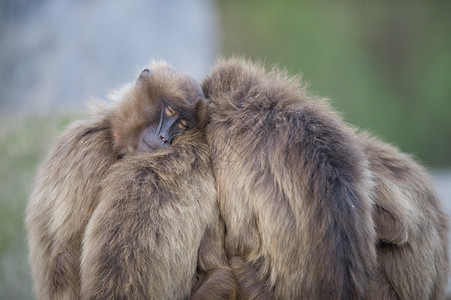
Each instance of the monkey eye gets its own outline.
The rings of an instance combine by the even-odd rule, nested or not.
[[[179,119],[178,126],[179,128],[183,130],[184,130],[188,129],[189,125],[187,121],[183,119],[181,119],[180,121]]]
[[[165,111],[166,115],[170,117],[175,115],[178,112],[175,109],[168,105],[165,105]]]

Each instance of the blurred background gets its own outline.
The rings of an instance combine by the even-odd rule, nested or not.
[[[86,116],[85,103],[92,98],[105,98],[109,91],[135,79],[140,70],[152,59],[165,59],[177,69],[193,75],[200,81],[219,56],[241,55],[270,64],[277,64],[293,74],[301,74],[314,93],[331,98],[333,106],[351,123],[399,146],[401,150],[412,154],[429,169],[449,212],[451,208],[451,20],[451,1],[301,1],[175,0],[171,1],[143,0],[119,1],[95,0],[88,1],[62,0],[0,0],[0,299],[33,299],[23,224],[24,210],[36,168],[63,128],[72,121]]]

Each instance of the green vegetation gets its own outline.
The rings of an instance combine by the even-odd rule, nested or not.
[[[24,211],[31,188],[35,171],[37,167],[63,127],[76,118],[76,116],[65,116],[22,118],[10,119],[3,117],[0,123],[0,299],[32,299],[32,287],[27,258],[27,251],[25,239],[24,218]]]
[[[222,0],[218,2],[221,15],[222,54],[226,56],[243,55],[249,58],[262,60],[271,64],[276,63],[295,75],[301,73],[313,92],[332,99],[332,103],[343,115],[347,121],[399,146],[402,150],[413,154],[430,167],[440,167],[451,166],[451,83],[451,35],[449,35],[451,2],[404,1],[399,2],[379,1],[257,1]]]

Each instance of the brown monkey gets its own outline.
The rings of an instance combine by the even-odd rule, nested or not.
[[[448,244],[448,231],[447,218],[433,189],[428,175],[422,167],[406,154],[401,153],[394,147],[369,136],[362,132],[359,136],[359,141],[367,156],[375,185],[372,191],[372,196],[376,204],[374,212],[378,242],[377,247],[379,270],[379,277],[372,294],[374,299],[444,299],[449,267]]]
[[[239,59],[219,62],[203,82],[204,93],[210,100],[210,122],[207,127],[207,132],[220,209],[226,225],[225,246],[240,286],[242,298],[274,297],[278,299],[354,299],[370,297],[369,290],[376,266],[376,235],[372,213],[373,202],[368,192],[372,184],[367,160],[352,129],[347,125],[332,111],[324,100],[310,96],[304,88],[299,88],[298,81],[277,70],[266,73],[263,68]]]
[[[123,165],[121,160],[140,153],[153,152],[159,149],[167,150],[174,137],[202,124],[206,102],[199,84],[189,77],[173,71],[166,63],[156,62],[151,65],[151,72],[147,69],[142,72],[135,84],[129,86],[115,97],[116,102],[109,107],[104,107],[90,120],[76,122],[61,137],[45,159],[38,172],[34,189],[27,207],[26,220],[31,265],[37,299],[76,299],[80,297],[80,265],[81,245],[86,226],[99,200],[101,189],[100,181],[105,178],[112,164],[121,163],[113,171]],[[199,271],[208,271],[201,268],[216,263],[207,257],[205,263],[200,257]],[[178,272],[180,277],[191,275],[192,271],[181,268]],[[174,215],[174,230],[178,229],[177,224],[178,218],[183,219],[183,215]],[[214,219],[214,211],[206,209],[205,214]],[[198,199],[208,206],[212,198]],[[190,146],[195,144],[200,140],[194,137],[194,141],[186,141]],[[181,168],[188,168],[188,162],[181,161]],[[211,192],[199,191],[196,195],[208,194]],[[216,224],[210,224],[212,232],[217,228]],[[154,202],[170,200],[153,198]],[[179,194],[186,194],[191,192],[178,190]],[[192,158],[202,154],[191,153]],[[177,240],[173,240],[173,245],[178,247]],[[193,278],[186,278],[186,282],[191,282]],[[214,234],[222,234],[215,231],[211,240],[215,238]],[[198,247],[190,250],[197,253]],[[119,191],[126,195],[129,191]],[[149,187],[156,183],[148,182]],[[196,223],[192,226],[202,226]],[[203,169],[198,171],[207,172]]]
[[[374,299],[444,299],[448,273],[449,269],[448,232],[447,218],[432,186],[429,177],[423,168],[406,154],[401,153],[395,148],[372,137],[365,133],[359,133],[359,141],[369,160],[369,168],[372,174],[374,185],[370,193],[375,202],[374,218],[376,225],[377,239],[378,267],[369,298]],[[241,258],[233,257],[229,263],[243,287],[241,293],[243,299],[260,299],[256,295],[260,296],[268,293],[268,287],[258,280],[255,270]]]
[[[220,63],[203,82],[204,92],[213,102],[208,132],[221,209],[227,226],[226,247],[231,258],[229,262],[237,277],[243,299],[256,299],[273,297],[281,299],[363,298],[382,299],[440,299],[444,297],[449,265],[446,218],[424,170],[408,156],[364,133],[356,134],[336,118],[322,101],[307,95],[304,88],[299,90],[296,80],[288,78],[276,70],[266,74],[263,68],[235,59]],[[359,172],[368,175],[359,183],[356,179]],[[367,217],[370,210],[376,224]],[[377,241],[371,227],[376,225]],[[360,185],[360,194],[351,192]],[[376,246],[377,264],[374,263],[374,250]],[[343,186],[349,193],[341,193]]]
[[[223,225],[220,221],[213,176],[211,170],[208,148],[201,132],[192,131],[178,137],[171,147],[157,152],[142,154],[127,158],[113,165],[104,182],[100,197],[100,202],[88,224],[83,248],[81,268],[82,278],[82,299],[184,299],[190,295],[195,283],[195,275],[199,249],[199,268],[203,270],[213,270],[214,280],[209,279],[193,297],[197,299],[219,299],[232,298],[234,291],[234,281],[232,272],[226,267],[227,261],[223,247]],[[212,282],[216,282],[212,288]]]

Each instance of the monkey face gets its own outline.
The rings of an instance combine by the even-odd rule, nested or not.
[[[143,129],[138,141],[137,152],[147,152],[156,150],[156,149],[169,147],[172,142],[174,137],[185,132],[194,126],[193,114],[184,110],[181,110],[174,107],[167,103],[169,101],[161,101],[160,116],[158,122],[154,122]]]

